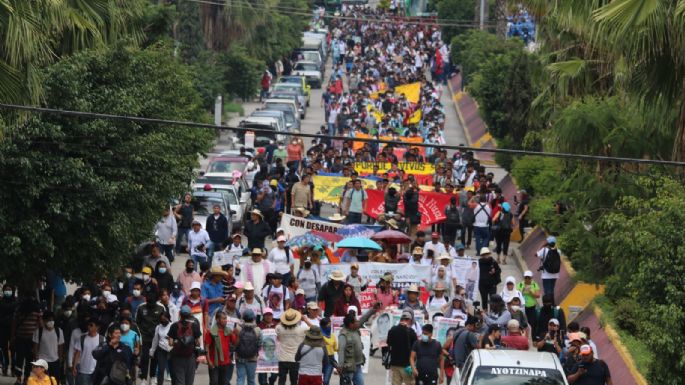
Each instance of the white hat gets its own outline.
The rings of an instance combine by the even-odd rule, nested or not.
[[[248,291],[254,291],[254,287],[251,281],[246,281],[244,285],[243,290]]]
[[[300,295],[300,294],[304,295],[305,293],[305,292],[302,288],[298,288],[295,292],[296,295]]]
[[[529,270],[526,270],[523,275],[525,277],[531,277],[532,279],[533,275],[533,272]]]
[[[557,326],[561,325],[560,324],[560,322],[555,318],[553,318],[549,320],[548,323],[552,323],[556,325]]]
[[[285,232],[284,229],[279,227],[278,229],[277,227],[276,233],[283,232]]]
[[[47,371],[49,367],[48,363],[43,359],[39,359],[31,363],[31,365],[36,366],[42,367]]]
[[[358,315],[359,312],[356,306],[349,306],[348,309],[348,313],[352,311],[354,311],[355,315]]]
[[[282,235],[281,235],[277,237],[277,242],[284,242],[286,241],[286,237]]]
[[[192,282],[190,290],[192,291],[192,290],[196,289],[201,290],[201,282],[195,281],[193,282]]]
[[[487,247],[482,247],[480,250],[480,255],[490,254],[491,252],[489,248]]]
[[[516,281],[514,277],[512,276],[507,276],[505,280],[505,284],[507,284],[511,283],[515,285],[516,283]]]

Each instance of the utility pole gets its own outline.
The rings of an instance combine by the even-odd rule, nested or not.
[[[214,113],[214,124],[217,126],[221,126],[222,122],[222,115],[223,109],[222,96],[218,95],[215,100]]]
[[[479,13],[479,26],[480,30],[484,30],[485,18],[485,14],[486,0],[480,0]]]

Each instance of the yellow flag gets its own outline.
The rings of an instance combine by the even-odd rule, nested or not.
[[[411,83],[395,87],[395,92],[405,95],[408,100],[413,103],[418,103],[420,98],[420,82]]]
[[[313,182],[315,186],[314,195],[314,199],[334,205],[339,205],[343,190],[346,182],[351,179],[348,177],[322,176],[316,175],[313,178]],[[365,189],[371,189],[375,188],[375,182],[367,179],[360,179]]]
[[[418,124],[420,121],[422,117],[422,111],[419,109],[417,109],[408,119],[408,124]]]

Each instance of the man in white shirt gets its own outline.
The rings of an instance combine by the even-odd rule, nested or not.
[[[443,243],[439,241],[440,235],[436,232],[431,233],[431,242],[426,243],[423,248],[423,258],[426,259],[429,250],[433,250],[433,256],[434,260],[439,256],[446,253],[445,247]]]
[[[302,317],[303,320],[310,328],[315,326],[319,328],[321,319],[320,314],[320,310],[316,302],[308,302],[307,305],[307,315]]]
[[[544,268],[545,260],[546,258],[550,257],[550,253],[556,253],[555,258],[560,256],[558,249],[556,247],[556,237],[551,236],[546,239],[547,245],[539,250],[537,253],[537,257],[541,259],[541,264],[543,267],[541,271],[541,277],[543,286],[543,290],[544,294],[550,294],[553,298],[554,294],[555,286],[556,282],[559,277],[559,272],[553,273]]]
[[[202,225],[199,221],[195,220],[192,223],[192,230],[188,234],[188,250],[190,250],[192,259],[196,262],[195,266],[197,270],[199,268],[199,264],[208,260],[206,249],[207,245],[211,242],[208,234],[206,230],[202,229]]]
[[[476,251],[480,252],[481,248],[489,246],[490,236],[491,209],[487,202],[487,198],[485,195],[481,195],[478,203],[474,209],[474,232]]]
[[[62,330],[55,327],[54,315],[53,312],[47,311],[42,316],[44,327],[40,327],[36,329],[33,336],[34,350],[34,355],[36,359],[41,359],[46,360],[49,366],[48,372],[50,376],[60,379],[60,361],[64,356],[63,348],[64,346],[64,334]]]
[[[93,357],[92,352],[104,341],[104,337],[98,334],[98,322],[94,319],[90,319],[87,325],[87,333],[80,336],[73,347],[74,351],[72,362],[72,373],[76,379],[76,385],[88,385],[92,384],[92,379],[96,365],[96,361]]]
[[[240,279],[243,283],[252,282],[253,286],[258,290],[262,289],[266,283],[266,276],[270,271],[270,263],[267,261],[262,259],[262,250],[258,248],[254,248],[252,251],[251,260],[247,263],[244,264],[240,274]]]
[[[271,265],[271,272],[281,274],[283,278],[283,285],[288,286],[291,279],[292,279],[294,270],[294,257],[290,248],[285,246],[286,240],[285,236],[282,235],[277,237],[277,246],[270,251],[267,259]]]
[[[241,243],[242,239],[240,234],[234,234],[232,237],[232,243],[225,248],[223,252],[223,256],[216,256],[220,253],[215,253],[213,264],[218,265],[230,264],[234,266],[235,271],[239,272],[240,268],[240,259],[243,255],[246,249]]]

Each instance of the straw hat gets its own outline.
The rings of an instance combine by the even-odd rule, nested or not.
[[[345,276],[341,271],[337,270],[334,270],[329,277],[332,280],[337,281],[341,281],[341,282],[345,280]]]
[[[254,291],[254,287],[252,283],[253,282],[247,281],[244,285],[244,291]]]
[[[391,220],[387,220],[386,223],[388,226],[394,229],[398,229],[398,225],[397,221],[394,220],[396,219],[389,219]]]
[[[419,246],[416,246],[413,251],[412,254],[413,255],[423,255],[423,248]]]
[[[251,212],[251,214],[254,214],[259,216],[263,219],[264,218],[262,212],[258,209],[253,209]]]
[[[301,313],[297,311],[294,309],[290,308],[284,312],[280,319],[280,322],[284,325],[289,326],[296,325],[301,319]]]
[[[295,207],[295,212],[297,212],[301,214],[301,215],[305,217],[309,215],[310,213],[310,211],[303,207],[297,207],[296,209]]]
[[[491,252],[489,248],[487,247],[482,247],[480,251],[480,255],[484,255],[491,254]]]
[[[251,252],[251,254],[255,255],[255,254],[259,255],[263,255],[263,251],[259,248],[253,248]]]
[[[446,289],[444,284],[442,283],[444,282],[438,282],[433,289],[434,292],[441,291],[445,291]]]
[[[411,284],[409,288],[407,290],[408,293],[411,292],[419,293],[419,289],[417,285],[415,284]]]
[[[451,260],[451,256],[448,254],[444,253],[439,256],[438,260],[443,260],[448,259],[446,260]]]
[[[305,332],[305,338],[312,340],[319,340],[323,339],[323,336],[321,331],[319,327],[314,326]]]
[[[227,274],[220,266],[215,266],[211,268],[209,274],[211,275],[209,276],[220,275],[226,278]]]
[[[347,217],[339,214],[341,213],[336,213],[332,216],[331,216],[327,218],[331,221],[341,221],[345,219]]]

